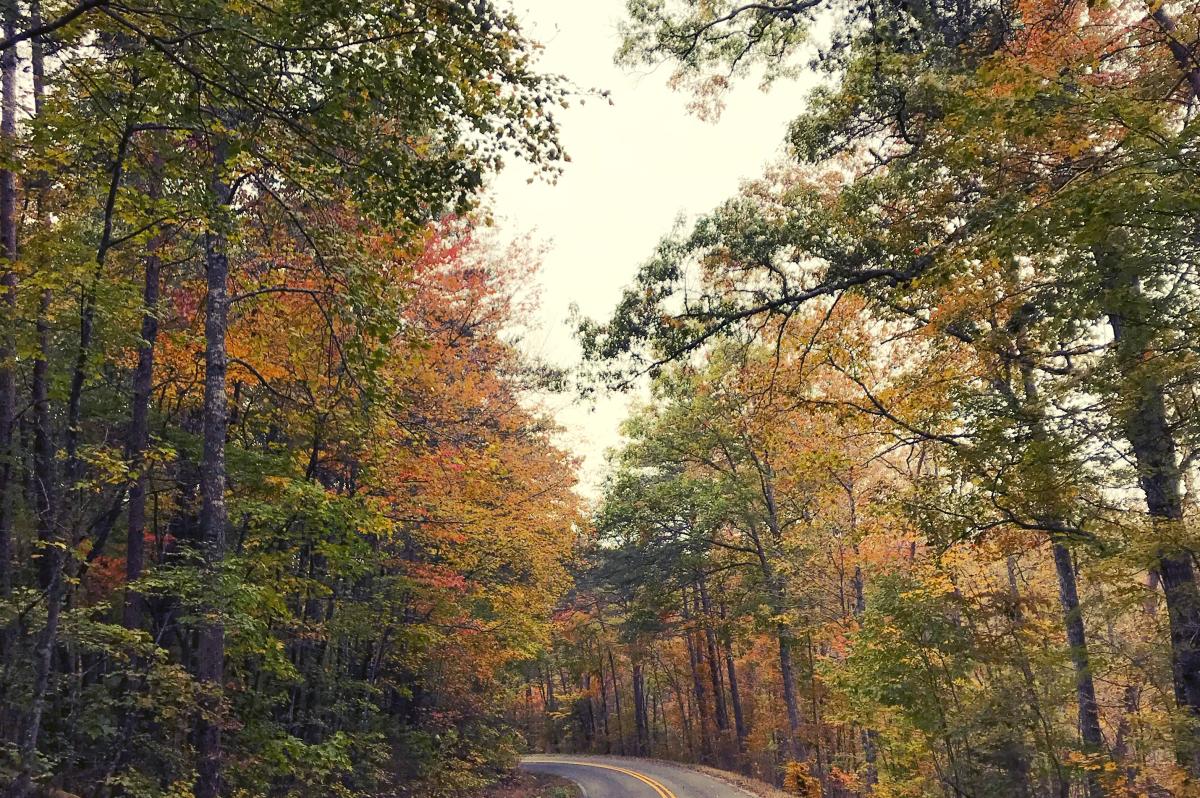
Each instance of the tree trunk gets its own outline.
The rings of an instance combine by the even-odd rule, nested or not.
[[[603,658],[598,658],[598,676],[600,684],[600,699],[602,723],[604,742],[604,753],[611,753],[612,749],[612,743],[609,725],[609,716],[608,691],[603,660]]]
[[[1025,624],[1021,595],[1017,578],[1016,556],[1008,556],[1006,562],[1010,598],[1012,609],[1012,622],[1011,633],[1015,650],[1015,663],[1023,679],[1026,699],[1031,713],[1041,728],[1042,743],[1053,767],[1053,772],[1049,774],[1052,781],[1052,792],[1063,798],[1067,798],[1070,788],[1070,781],[1063,771],[1054,751],[1053,736],[1048,719],[1042,708],[1035,675],[1021,638],[1021,629]],[[1018,785],[1022,795],[1032,795],[1030,776],[1031,770],[1028,756],[1022,745],[1015,741],[1009,748],[1006,758],[1014,783]]]
[[[126,591],[123,621],[125,627],[131,629],[141,628],[144,599],[130,586],[141,578],[144,566],[144,555],[146,524],[146,499],[149,482],[149,472],[145,457],[149,442],[149,413],[153,379],[155,349],[158,330],[158,312],[161,263],[154,242],[145,260],[141,332],[133,381],[131,417],[127,456],[134,475],[129,490],[126,566]]]
[[[30,708],[21,737],[19,773],[10,788],[9,795],[13,798],[23,798],[30,794],[42,719],[45,710],[54,650],[64,594],[63,570],[64,556],[57,515],[57,476],[55,472],[53,434],[49,398],[49,380],[50,328],[48,316],[52,299],[52,292],[47,289],[42,292],[36,325],[38,352],[33,365],[32,400],[34,415],[34,496],[38,535],[41,545],[40,583],[45,596],[46,620],[38,638],[35,651],[33,695]]]
[[[13,169],[0,169],[0,265],[3,269],[0,286],[3,290],[3,327],[0,331],[0,597],[6,597],[11,593],[14,552],[13,543],[13,493],[11,486],[14,471],[15,445],[16,382],[12,360],[16,351],[15,328],[17,276],[14,264],[17,258],[16,180]],[[0,53],[0,140],[7,149],[15,138],[17,103],[16,77],[18,66],[17,48],[11,47]],[[5,38],[11,38],[16,32],[17,4],[9,1],[6,5],[3,23]],[[0,640],[0,650],[6,648],[6,641]]]
[[[807,749],[800,741],[801,727],[800,715],[792,655],[792,646],[785,629],[779,628],[778,633],[778,643],[781,683],[788,722],[787,755],[791,761],[802,761],[807,759]]]
[[[1080,607],[1076,576],[1070,550],[1061,539],[1051,534],[1051,548],[1056,570],[1063,621],[1075,676],[1080,738],[1085,752],[1094,755],[1103,752],[1103,741],[1085,628]],[[1031,427],[1034,440],[1041,442],[1049,440],[1049,433],[1045,422],[1030,344],[1027,337],[1027,314],[1019,313],[1015,320],[1016,343],[1021,357],[1019,367],[1022,382],[1023,410]],[[1103,792],[1095,772],[1088,770],[1085,782],[1085,790],[1089,798],[1102,798]],[[1047,529],[1059,529],[1067,526],[1060,517],[1043,517],[1038,519]],[[1012,561],[1010,557],[1009,572],[1014,601],[1019,601]]]
[[[1080,608],[1075,574],[1070,550],[1060,542],[1053,542],[1052,549],[1058,579],[1060,600],[1070,653],[1075,672],[1080,737],[1086,754],[1097,754],[1103,751],[1103,741],[1096,695],[1091,669],[1085,629]],[[1103,791],[1093,772],[1089,771],[1086,788],[1089,798],[1103,798]]]
[[[735,661],[730,643],[727,639],[724,643],[724,656],[737,741],[739,755],[747,752],[747,741],[748,733],[740,694]]]
[[[1123,265],[1113,251],[1097,251],[1097,261],[1108,273],[1110,293],[1107,312],[1119,367],[1126,379],[1122,401],[1124,434],[1132,448],[1147,509],[1159,537],[1155,568],[1159,573],[1168,611],[1171,645],[1173,685],[1177,704],[1186,711],[1193,722],[1200,722],[1200,591],[1197,587],[1190,551],[1183,550],[1172,540],[1183,519],[1182,476],[1178,463],[1174,436],[1167,413],[1164,378],[1153,371],[1152,333],[1148,326],[1149,309],[1134,275],[1123,273]],[[1194,773],[1200,771],[1194,734],[1186,734],[1178,746],[1181,758],[1188,762]]]
[[[865,764],[865,783],[868,788],[873,788],[878,780],[877,760],[878,756],[878,732],[873,729],[867,728],[862,730],[861,739]],[[856,564],[854,571],[852,582],[854,593],[854,615],[856,620],[860,621],[866,610],[865,589],[865,577],[860,564]],[[859,551],[855,550],[856,556]]]
[[[215,219],[204,240],[207,295],[205,327],[205,378],[203,404],[203,449],[201,465],[201,508],[200,525],[202,552],[206,568],[215,576],[224,558],[226,546],[227,511],[224,497],[226,478],[225,457],[228,411],[226,392],[227,355],[226,338],[228,315],[227,283],[229,270],[226,236],[223,229],[225,219]],[[218,798],[221,780],[221,728],[216,716],[223,679],[224,653],[224,626],[220,618],[220,607],[204,607],[206,616],[199,627],[197,676],[205,692],[203,707],[205,711],[198,728],[198,776],[195,792],[196,798]],[[229,188],[223,183],[224,145],[218,141],[214,153],[214,173],[212,193],[220,209],[225,210],[230,203]]]
[[[645,690],[644,672],[641,662],[635,662],[632,667],[633,690],[635,714],[636,746],[635,751],[637,755],[645,757],[648,753],[649,730],[647,716],[647,708]]]
[[[623,726],[621,700],[617,669],[615,665],[615,661],[611,647],[607,651],[613,687],[618,743],[618,750],[621,755],[625,755],[626,751],[625,746],[625,740],[623,732]]]
[[[711,607],[704,579],[700,578],[697,590],[706,646],[705,650],[713,692],[717,726],[724,737],[730,726],[719,661],[716,636],[711,623]]]
[[[702,761],[712,764],[714,760],[714,748],[711,724],[707,709],[707,704],[701,671],[701,660],[696,638],[696,630],[691,626],[690,598],[685,588],[682,595],[683,617],[685,624],[685,637],[693,692],[700,735],[700,749]]]

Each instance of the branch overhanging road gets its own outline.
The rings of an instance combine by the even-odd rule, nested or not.
[[[561,755],[548,755],[541,754],[524,757],[520,766],[527,771],[552,774],[576,782],[583,790],[586,798],[754,798],[743,790],[701,773],[667,763],[613,756]]]

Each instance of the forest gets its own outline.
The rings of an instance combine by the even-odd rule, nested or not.
[[[627,70],[664,70],[698,116],[716,120],[739,83],[811,85],[766,168],[720,205],[665,231],[605,318],[574,317],[582,359],[568,369],[539,357],[521,336],[537,302],[538,245],[497,235],[487,189],[505,168],[552,183],[571,168],[560,121],[565,110],[606,94],[544,69],[518,5],[486,0],[2,0],[0,42],[0,790],[6,798],[478,798],[530,753],[681,762],[807,798],[1152,798],[1200,796],[1200,593],[1196,520],[1200,431],[1200,2],[1177,0],[624,0],[616,62]],[[580,465],[545,397],[609,392],[634,397],[596,496],[580,486]]]

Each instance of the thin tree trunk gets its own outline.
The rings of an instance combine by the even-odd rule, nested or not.
[[[141,578],[144,566],[144,555],[146,524],[146,499],[149,482],[149,471],[145,456],[149,443],[149,415],[153,378],[155,350],[159,324],[158,320],[161,264],[156,242],[152,242],[150,251],[145,259],[142,320],[137,362],[133,378],[131,418],[128,445],[128,459],[133,470],[133,478],[129,488],[126,563],[126,590],[123,620],[125,628],[140,629],[143,613],[143,598],[130,586]]]
[[[1103,751],[1103,741],[1096,695],[1091,669],[1085,629],[1081,612],[1074,568],[1070,550],[1060,542],[1053,542],[1052,549],[1059,585],[1060,600],[1070,653],[1075,672],[1080,737],[1086,753],[1097,754]],[[1086,786],[1088,798],[1103,798],[1103,791],[1094,773],[1089,771]]]
[[[748,733],[740,693],[735,661],[730,641],[724,640],[724,657],[729,687],[739,754],[745,754],[747,749],[747,741]]]
[[[711,607],[704,579],[700,578],[697,583],[697,591],[706,646],[706,653],[713,691],[717,726],[723,736],[730,728],[728,709],[726,704],[717,648],[716,636],[711,623]]]
[[[42,579],[46,605],[46,622],[39,636],[35,650],[33,698],[21,740],[19,773],[11,788],[11,796],[22,798],[30,793],[40,734],[49,688],[49,681],[66,587],[63,571],[65,559],[64,542],[59,534],[58,477],[56,472],[54,436],[49,394],[49,365],[52,347],[50,320],[53,292],[47,288],[41,294],[36,323],[37,355],[34,361],[31,391],[34,417],[34,498],[38,538],[43,542]],[[32,39],[30,50],[35,118],[41,114],[44,94],[44,62],[42,44]],[[30,25],[36,28],[41,24],[40,0],[32,0],[29,5]],[[16,252],[16,233],[14,229],[12,251]],[[40,196],[37,215],[41,215]],[[15,211],[11,224],[16,224]]]
[[[1023,678],[1026,698],[1031,712],[1041,727],[1044,746],[1054,768],[1051,778],[1053,782],[1053,792],[1063,798],[1069,793],[1070,782],[1061,769],[1053,748],[1053,738],[1048,721],[1042,709],[1035,677],[1020,636],[1020,629],[1025,625],[1017,577],[1015,556],[1009,556],[1006,561],[1010,600],[1012,607],[1012,622],[1011,635],[1015,644],[1016,664]],[[1032,795],[1030,779],[1031,770],[1027,755],[1020,744],[1014,743],[1005,758],[1015,783],[1019,785],[1021,795]]]
[[[1080,606],[1076,575],[1070,550],[1063,541],[1051,535],[1051,548],[1056,570],[1063,621],[1075,675],[1079,733],[1085,752],[1093,755],[1103,752],[1103,740],[1085,627]],[[1023,389],[1023,411],[1028,416],[1034,440],[1043,442],[1049,439],[1042,409],[1032,356],[1028,354],[1031,348],[1027,338],[1027,315],[1019,311],[1016,320],[1016,343],[1021,357],[1019,365]],[[1102,798],[1103,791],[1094,771],[1088,771],[1085,781],[1085,790],[1089,798]],[[1039,518],[1049,530],[1067,527],[1061,518]],[[1018,597],[1013,565],[1010,558],[1009,571],[1014,600]]]
[[[611,648],[607,648],[607,652],[613,686],[618,743],[618,748],[620,755],[625,755],[626,751],[623,730],[622,709],[621,704],[620,687],[618,679],[618,672],[615,664],[615,660]]]
[[[1122,700],[1122,713],[1114,735],[1113,757],[1124,769],[1127,783],[1132,786],[1136,779],[1137,769],[1130,740],[1132,723],[1131,718],[1138,712],[1143,687],[1139,684],[1133,681],[1124,688]],[[1142,611],[1149,622],[1154,623],[1157,618],[1157,593],[1159,578],[1157,573],[1152,570],[1147,574],[1145,599],[1142,604]],[[1111,622],[1108,627],[1109,642],[1115,651],[1118,647],[1117,635]],[[1144,657],[1135,657],[1133,664],[1140,669],[1144,667]]]
[[[632,669],[633,688],[635,715],[636,747],[636,754],[640,756],[648,755],[648,727],[644,675],[642,664],[638,662],[634,662]]]
[[[711,765],[714,760],[714,743],[701,672],[701,658],[696,638],[696,631],[691,624],[692,617],[689,609],[690,599],[685,588],[682,595],[683,617],[685,624],[685,636],[694,698],[700,735],[701,751],[701,759]]]
[[[16,295],[18,279],[15,264],[17,257],[16,181],[13,169],[0,169],[0,267],[4,268],[0,280],[4,320],[0,335],[0,598],[11,594],[14,552],[13,543],[13,493],[11,485],[16,453],[15,440],[16,382],[12,360],[16,350],[15,333]],[[13,47],[0,53],[0,142],[5,148],[6,159],[12,156],[7,151],[15,139],[17,100],[16,78],[18,66],[17,48]],[[5,37],[10,38],[16,33],[17,3],[11,0],[6,4],[3,22]],[[0,650],[6,649],[6,641],[0,639]]]
[[[865,783],[868,788],[873,788],[878,780],[877,758],[878,754],[878,731],[866,727],[862,732],[862,743],[864,760],[866,765],[865,776]],[[860,622],[866,610],[865,587],[865,579],[861,566],[856,563],[852,581],[854,593],[854,615],[856,620]]]
[[[45,710],[54,650],[63,600],[63,542],[58,532],[57,503],[57,476],[55,472],[53,435],[48,391],[50,342],[49,316],[52,292],[47,289],[42,292],[36,325],[38,352],[33,365],[32,400],[34,415],[34,494],[38,536],[42,544],[40,579],[46,605],[46,621],[39,635],[35,649],[33,694],[30,708],[21,737],[19,774],[8,791],[11,798],[23,798],[30,795],[43,714]]]
[[[204,241],[207,294],[205,328],[205,378],[203,404],[203,449],[201,467],[201,505],[200,528],[204,561],[207,569],[215,574],[224,559],[226,544],[227,510],[224,497],[226,480],[225,453],[228,413],[226,390],[227,357],[226,342],[228,315],[227,283],[229,270],[226,236],[222,228],[226,220],[216,218]],[[221,726],[217,718],[223,679],[224,653],[224,630],[219,607],[205,607],[208,616],[200,623],[199,634],[197,676],[204,690],[203,713],[198,730],[198,775],[195,798],[218,798],[221,781]],[[220,209],[225,210],[230,203],[229,188],[223,183],[224,145],[219,141],[215,147],[212,193]]]
[[[612,747],[612,743],[609,725],[609,714],[608,691],[603,659],[601,656],[598,660],[598,676],[600,684],[600,697],[602,721],[604,740],[604,753],[611,753]]]
[[[792,658],[792,644],[785,631],[781,627],[778,631],[778,644],[780,673],[784,700],[788,723],[787,754],[790,760],[802,761],[807,759],[807,750],[800,740],[801,724],[794,668]]]

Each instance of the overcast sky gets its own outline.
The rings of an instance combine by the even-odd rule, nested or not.
[[[579,351],[567,322],[572,303],[590,317],[606,317],[637,269],[681,213],[694,217],[732,195],[742,180],[759,176],[767,163],[779,154],[787,123],[798,113],[803,92],[797,85],[779,85],[764,94],[752,80],[734,88],[718,123],[701,121],[687,111],[688,96],[668,88],[669,67],[637,74],[612,65],[625,0],[512,0],[527,32],[546,47],[540,63],[544,71],[564,74],[579,86],[611,91],[612,105],[598,99],[558,114],[565,146],[571,160],[557,184],[527,183],[530,171],[513,166],[495,180],[491,193],[500,235],[509,239],[529,232],[547,248],[541,274],[541,312],[528,347],[533,353],[564,367],[578,363]],[[603,476],[604,450],[619,442],[618,428],[630,398],[617,396],[584,403],[566,396],[550,400],[553,411],[566,430],[565,442],[584,459],[583,488],[591,494]]]

